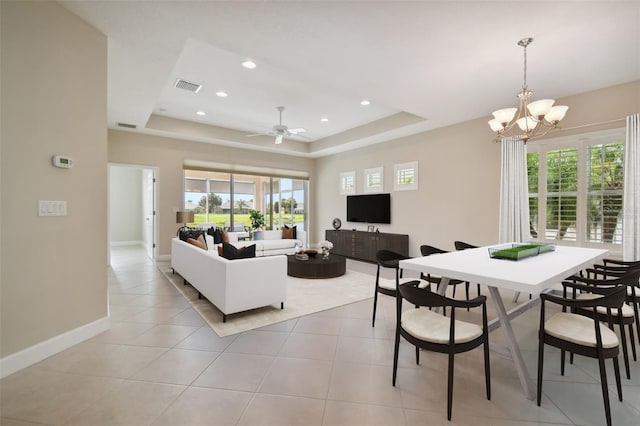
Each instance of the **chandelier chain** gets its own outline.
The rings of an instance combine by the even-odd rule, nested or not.
[[[524,76],[523,87],[523,92],[526,92],[528,88],[527,85],[527,46],[525,43],[524,48]]]

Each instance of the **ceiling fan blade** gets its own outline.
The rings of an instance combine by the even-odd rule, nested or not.
[[[281,144],[283,140],[284,136],[283,134],[278,134],[275,139],[275,144]]]
[[[269,136],[269,134],[267,133],[257,133],[259,134],[254,134],[244,135],[247,137],[264,136]]]
[[[303,128],[294,128],[292,129],[288,129],[288,132],[292,134],[294,134],[306,132],[307,131]]]

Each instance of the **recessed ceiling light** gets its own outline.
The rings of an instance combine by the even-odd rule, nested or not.
[[[360,105],[365,106],[366,106],[370,105],[370,101],[365,99],[366,100],[362,100],[360,103]]]
[[[197,111],[196,114],[200,116],[205,116],[206,114],[206,112],[202,111]]]
[[[255,69],[257,65],[256,64],[256,63],[250,60],[245,60],[247,61],[242,62],[242,66],[248,69]]]
[[[319,120],[322,122],[327,122],[330,120],[326,117],[324,117]]]
[[[225,92],[224,91],[220,91],[216,92],[216,94],[218,97],[226,97],[229,95]]]

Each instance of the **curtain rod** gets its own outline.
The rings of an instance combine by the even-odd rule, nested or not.
[[[557,131],[564,131],[577,129],[587,127],[597,126],[602,125],[609,124],[621,121],[625,121],[626,117],[624,118],[614,119],[606,121],[581,125],[570,127],[564,128],[560,127],[555,130]]]
[[[559,132],[573,130],[582,128],[589,127],[604,125],[623,121],[626,121],[626,117],[622,118],[614,119],[611,120],[594,123],[592,123],[565,128],[559,127],[556,128],[554,133]],[[502,138],[495,138],[493,143],[497,143],[501,142]]]

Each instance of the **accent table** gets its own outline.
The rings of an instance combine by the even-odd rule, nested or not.
[[[553,286],[560,284],[562,280],[602,259],[609,251],[600,249],[558,246],[555,251],[516,261],[489,258],[489,246],[403,260],[398,263],[401,268],[444,277],[437,289],[439,294],[444,294],[450,279],[456,279],[487,285],[496,308],[497,318],[488,323],[489,331],[502,327],[508,347],[502,347],[490,342],[490,350],[513,361],[526,397],[532,401],[535,397],[534,385],[529,375],[511,325],[511,319],[519,315],[539,302],[539,297],[528,300],[507,312],[499,292],[499,288],[534,294],[550,291]],[[506,243],[490,247],[504,247]]]
[[[344,275],[346,271],[346,258],[342,256],[331,253],[327,259],[323,259],[321,252],[319,254],[304,261],[296,259],[294,255],[287,255],[287,275],[294,277],[312,279],[332,278]]]

